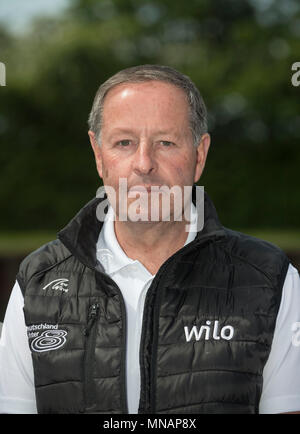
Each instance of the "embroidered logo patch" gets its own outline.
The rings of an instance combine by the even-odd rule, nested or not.
[[[51,286],[51,289],[63,291],[61,292],[68,292],[68,285],[69,279],[64,278],[60,278],[52,281],[42,288],[45,290],[50,286]]]
[[[37,352],[43,352],[47,351],[56,350],[62,347],[66,343],[67,331],[58,329],[58,324],[54,325],[48,324],[39,324],[28,327],[28,338],[34,338],[31,342],[30,346],[32,351]],[[45,330],[41,332],[34,330]]]

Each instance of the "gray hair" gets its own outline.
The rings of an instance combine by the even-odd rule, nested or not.
[[[190,126],[193,137],[194,146],[197,146],[203,134],[207,132],[207,112],[205,104],[199,91],[195,85],[188,76],[184,75],[171,67],[160,65],[142,65],[138,66],[132,67],[120,71],[111,77],[100,86],[96,94],[88,120],[88,124],[91,131],[94,132],[97,141],[100,146],[100,135],[101,131],[103,106],[105,97],[111,88],[123,83],[136,83],[156,80],[170,83],[180,88],[185,92],[189,106]]]

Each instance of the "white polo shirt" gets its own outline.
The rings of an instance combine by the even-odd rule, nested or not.
[[[140,342],[144,304],[147,291],[151,284],[155,276],[150,273],[139,260],[133,260],[128,257],[120,246],[115,235],[113,219],[113,209],[110,207],[107,214],[103,229],[100,233],[99,239],[97,245],[97,257],[104,267],[107,274],[116,282],[120,289],[124,298],[125,302],[127,318],[127,364],[126,368],[127,372],[127,391],[128,407],[129,413],[137,413],[138,409],[140,389],[139,346]],[[195,239],[196,234],[197,222],[197,212],[195,207],[192,203],[191,216],[191,224],[184,246]]]
[[[281,303],[277,319],[271,351],[263,372],[263,389],[259,409],[260,413],[276,413],[294,411],[300,411],[300,378],[299,374],[300,358],[300,280],[298,271],[290,264],[284,284]],[[124,298],[127,316],[127,348],[126,352],[127,394],[129,414],[137,413],[140,395],[140,380],[139,349],[144,303],[147,291],[154,277],[139,261],[130,259],[121,248],[116,238],[112,218],[112,211],[110,207],[97,243],[97,258],[103,265],[107,274],[118,284]],[[24,300],[19,286],[16,281],[9,301],[4,321],[0,343],[0,413],[36,413],[34,378],[32,364],[23,312]],[[192,214],[192,225],[186,241],[185,246],[195,238],[196,219],[197,215],[196,209],[193,205]]]

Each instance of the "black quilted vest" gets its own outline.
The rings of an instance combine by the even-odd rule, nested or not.
[[[140,349],[141,384],[139,413],[257,413],[262,389],[262,372],[270,352],[276,319],[281,299],[282,288],[289,262],[285,254],[272,244],[223,227],[220,223],[213,203],[205,192],[205,213],[204,228],[198,232],[195,240],[178,251],[161,266],[147,292],[144,309]],[[39,413],[128,413],[126,393],[126,309],[120,290],[96,259],[96,243],[102,223],[96,219],[96,207],[101,199],[95,198],[84,207],[58,235],[58,239],[46,244],[26,257],[21,264],[17,278],[25,298],[24,311],[34,370],[37,407]]]

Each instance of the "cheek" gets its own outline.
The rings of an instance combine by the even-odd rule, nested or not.
[[[177,178],[183,179],[184,177],[184,169],[183,171],[182,167],[176,167],[176,172]]]
[[[107,168],[105,167],[103,167],[103,177],[107,179],[109,176],[109,172]]]
[[[118,163],[120,161],[116,158],[111,157],[107,156],[103,156],[102,163],[103,178],[107,180],[107,179],[115,177],[118,173],[119,172]]]
[[[181,183],[185,185],[185,184],[190,185],[188,184],[193,183],[194,172],[195,168],[195,159],[193,158],[189,155],[184,155],[179,161],[175,162],[174,166],[174,172],[177,179],[181,181]]]

